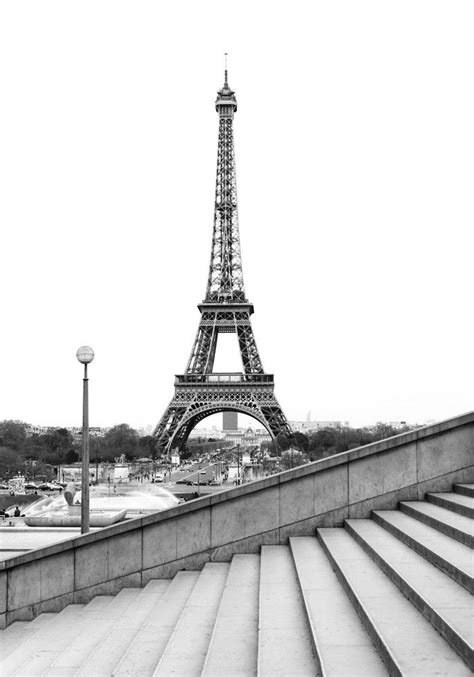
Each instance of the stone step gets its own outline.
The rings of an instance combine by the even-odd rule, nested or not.
[[[30,627],[34,621],[16,621],[5,629],[1,631],[0,652],[0,661],[2,661],[11,653],[15,650],[29,637],[36,631]]]
[[[157,677],[169,675],[174,673],[183,677],[200,676],[203,667],[230,566],[228,563],[206,563],[184,607],[158,664],[153,674]]]
[[[56,612],[42,613],[33,620],[29,622],[29,626],[36,629],[48,623],[57,616]]]
[[[49,623],[57,614],[55,613],[43,613],[31,621],[20,621],[16,622],[11,625],[1,633],[0,650],[0,662],[4,659],[22,644],[28,641],[29,638],[43,626]]]
[[[473,522],[468,518],[457,514],[433,504],[423,501],[411,501],[407,502],[400,502],[399,507],[401,511],[436,529],[454,539],[472,548],[474,544],[473,529]]]
[[[38,648],[20,668],[14,673],[23,677],[29,677],[33,675],[51,674],[52,664],[69,645],[86,628],[95,625],[115,600],[114,596],[96,596],[74,616],[71,611],[70,622],[63,621],[63,625],[59,627],[54,623],[54,630],[51,630],[51,624],[45,627],[43,631],[36,633],[33,639],[45,639],[42,647]]]
[[[427,493],[425,497],[427,501],[439,506],[447,509],[471,519],[474,518],[474,498],[454,493],[446,493]]]
[[[180,571],[175,576],[164,593],[157,601],[120,661],[113,671],[112,675],[152,675],[160,659],[184,607],[200,574],[196,571]]]
[[[22,670],[27,669],[31,661],[41,654],[48,654],[51,644],[55,644],[57,639],[57,646],[64,648],[73,639],[77,624],[81,621],[86,605],[80,604],[73,604],[66,607],[47,623],[39,626],[36,632],[26,637],[24,641],[0,663],[0,674],[5,677],[18,671],[20,675]],[[53,645],[51,659],[55,657]],[[52,643],[51,638],[55,638]]]
[[[376,650],[331,566],[319,542],[313,537],[298,537],[289,539],[302,594],[312,633],[313,641],[323,675],[337,677],[341,675],[362,676],[388,675],[387,670]]]
[[[362,549],[345,529],[337,528],[320,528],[317,533],[334,569],[387,667],[391,675],[418,677],[422,675],[471,675],[469,669],[462,660],[441,636],[380,569],[370,556]]]
[[[472,598],[469,593],[437,568],[370,519],[347,519],[345,523],[346,528],[364,550],[368,553],[381,569],[444,638],[472,670],[474,667],[474,626],[472,622]]]
[[[463,495],[467,496],[474,497],[474,484],[455,484],[453,487],[454,492]]]
[[[160,598],[166,592],[171,580],[164,579],[162,580],[151,580],[139,593],[137,597],[122,613],[99,643],[84,662],[76,674],[85,677],[106,677],[110,676],[145,622],[148,616],[159,603]]]
[[[47,674],[51,676],[55,675],[62,677],[75,674],[94,649],[102,640],[116,621],[133,601],[139,596],[140,589],[134,588],[124,588],[112,599],[108,605],[98,610],[94,611],[93,622],[85,622],[68,645],[49,666]],[[89,613],[86,607],[85,614]]]
[[[288,546],[262,546],[261,553],[258,647],[258,662],[257,673],[259,677],[274,676],[321,675],[313,649],[309,626],[305,613],[292,556]]]
[[[220,677],[225,674],[234,677],[257,674],[257,652],[259,577],[260,573],[260,556],[255,554],[246,555],[234,555],[230,567],[218,612],[202,673],[203,677]]]
[[[458,542],[446,535],[398,510],[385,510],[383,511],[373,511],[372,516],[374,521],[439,568],[470,592],[474,594],[474,563],[472,551],[468,546]]]

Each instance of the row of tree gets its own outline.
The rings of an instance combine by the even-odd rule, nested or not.
[[[83,441],[74,438],[71,432],[65,428],[55,428],[43,434],[27,435],[28,425],[20,421],[5,420],[0,422],[0,478],[8,478],[20,472],[26,473],[28,477],[52,476],[52,468],[61,465],[73,463],[79,460]],[[91,462],[100,461],[111,461],[123,454],[130,459],[141,457],[156,457],[155,439],[151,436],[139,436],[138,432],[127,424],[120,424],[109,429],[103,437],[90,436],[90,454]]]
[[[279,450],[282,456],[282,465],[286,467],[292,467],[299,464],[317,460],[402,433],[408,430],[408,426],[400,430],[383,423],[379,423],[373,427],[352,428],[348,427],[332,428],[325,428],[305,434],[297,431],[290,436],[282,434],[278,436]],[[267,443],[270,452],[274,451],[272,443]],[[285,453],[293,449],[297,454]]]
[[[52,476],[54,467],[79,461],[82,441],[74,438],[70,431],[64,428],[56,428],[44,434],[27,434],[27,425],[20,421],[5,420],[0,422],[0,478],[6,478],[21,472],[30,477]],[[305,434],[297,431],[290,436],[282,434],[278,437],[278,453],[282,456],[281,463],[286,467],[316,460],[404,432],[381,423],[371,428],[327,428]],[[156,458],[157,454],[155,439],[151,436],[140,436],[135,429],[126,424],[119,424],[109,429],[103,437],[90,437],[90,461],[112,461],[123,454],[129,459],[141,457]],[[227,444],[217,440],[197,439],[188,443],[188,448],[183,454],[183,458],[202,455]],[[272,442],[264,443],[272,456],[276,453]],[[289,454],[285,453],[290,450],[298,452]]]

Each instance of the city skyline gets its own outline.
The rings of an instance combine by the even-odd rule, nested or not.
[[[176,8],[162,9],[149,2],[137,7],[99,2],[92,15],[67,3],[29,4],[29,22],[18,5],[0,7],[0,56],[7,67],[0,76],[5,105],[0,113],[0,123],[7,132],[0,167],[5,196],[0,207],[4,256],[0,276],[3,291],[2,380],[0,391],[0,418],[68,427],[81,424],[81,373],[75,354],[79,345],[90,344],[97,355],[90,368],[90,425],[107,427],[124,422],[140,428],[157,422],[168,401],[174,374],[182,373],[190,351],[206,282],[212,226],[217,120],[212,105],[222,83],[224,50],[229,52],[229,80],[240,102],[235,127],[241,243],[247,296],[256,309],[252,322],[266,372],[275,374],[275,392],[289,420],[303,420],[309,408],[319,420],[349,420],[353,424],[395,420],[420,421],[444,419],[472,409],[474,391],[471,254],[468,239],[473,214],[469,198],[473,135],[474,99],[469,83],[473,48],[468,27],[474,11],[467,3],[401,3],[391,8],[372,2],[344,3],[344,11],[303,2],[291,15],[282,6],[266,3],[232,13],[214,3],[188,4],[185,16]],[[233,347],[224,340],[216,357],[216,370],[240,370]]]

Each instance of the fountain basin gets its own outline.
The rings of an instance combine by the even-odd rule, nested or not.
[[[71,514],[55,512],[51,512],[46,514],[30,515],[24,517],[24,523],[29,526],[34,527],[81,527],[81,514]],[[127,511],[127,509],[118,511],[90,511],[89,523],[91,527],[105,527],[116,523],[124,519]]]

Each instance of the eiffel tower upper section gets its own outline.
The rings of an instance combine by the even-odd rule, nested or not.
[[[219,129],[214,222],[211,256],[205,303],[246,303],[243,278],[240,244],[238,217],[236,177],[233,132],[233,118],[237,108],[235,94],[228,85],[228,76],[226,68],[224,86],[219,90],[215,105],[219,116]]]
[[[224,85],[218,92],[215,106],[219,116],[219,129],[213,234],[208,279],[205,300],[198,306],[202,316],[195,342],[185,373],[212,373],[218,333],[238,333],[239,344],[245,373],[263,373],[263,368],[255,342],[250,324],[250,316],[253,312],[253,307],[246,298],[244,288],[238,218],[236,175],[233,130],[233,120],[237,107],[235,93],[228,85],[228,73],[226,67]]]

